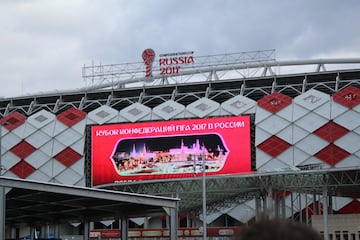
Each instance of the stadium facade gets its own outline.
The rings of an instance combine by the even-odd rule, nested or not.
[[[179,227],[194,230],[187,237],[201,237],[201,227],[224,228],[213,237],[229,237],[236,231],[232,227],[248,223],[265,213],[271,216],[285,218],[308,223],[323,222],[319,230],[326,236],[346,236],[350,239],[359,239],[358,229],[330,229],[326,226],[331,216],[351,216],[359,221],[360,203],[360,59],[325,59],[294,61],[277,61],[272,50],[199,57],[194,56],[192,52],[181,52],[154,56],[155,51],[144,51],[142,56],[144,61],[140,63],[83,67],[83,78],[89,85],[82,89],[44,93],[35,95],[0,99],[1,131],[1,175],[5,177],[153,195],[180,198],[179,209]],[[247,116],[249,120],[249,156],[246,169],[203,175],[201,166],[192,168],[196,161],[191,159],[190,174],[177,177],[161,174],[145,179],[100,181],[94,185],[94,173],[101,174],[103,170],[94,170],[103,164],[93,165],[94,151],[92,147],[94,143],[93,127],[146,123],[171,123],[175,121],[199,121],[205,123],[211,119],[224,119]],[[130,219],[134,227],[143,228],[132,237],[154,237],[149,233],[141,235],[146,229],[159,229],[167,226],[167,216],[150,216]],[[7,215],[7,237],[24,237],[34,223],[18,222]],[[61,236],[82,235],[77,227],[82,219],[64,219]],[[98,228],[113,228],[108,234],[120,225],[115,217],[92,225],[94,238],[105,234]],[[52,218],[36,222],[35,228],[43,234],[53,232]],[[230,159],[242,159],[247,149]],[[36,209],[27,213],[37,215]],[[112,161],[109,156],[102,161]],[[145,176],[154,176],[146,171]],[[182,135],[175,140],[181,142]]]

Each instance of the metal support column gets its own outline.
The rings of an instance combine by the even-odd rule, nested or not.
[[[88,221],[87,219],[83,221],[84,232],[83,239],[86,240],[90,239],[90,224],[89,219]]]
[[[6,206],[6,197],[5,188],[4,186],[0,186],[0,239],[5,239],[5,224]]]
[[[176,240],[177,238],[177,232],[178,220],[177,222],[178,216],[178,212],[176,208],[171,208],[170,211],[170,224],[169,228],[170,232],[170,240]]]
[[[323,188],[323,216],[324,236],[324,240],[329,240],[328,220],[328,193],[327,188],[325,185]]]
[[[122,215],[121,218],[121,239],[128,239],[128,216],[126,215]]]

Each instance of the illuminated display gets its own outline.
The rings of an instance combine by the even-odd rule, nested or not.
[[[205,166],[206,175],[232,174],[236,173],[249,172],[251,167],[250,146],[250,116],[241,116],[239,117],[228,117],[200,119],[129,123],[91,126],[92,144],[91,154],[92,166],[92,182],[93,186],[112,183],[170,178],[187,178],[201,175],[202,167]]]

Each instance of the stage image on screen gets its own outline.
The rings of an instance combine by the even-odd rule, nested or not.
[[[248,115],[238,117],[228,117],[200,119],[129,123],[91,126],[91,132],[92,152],[91,156],[92,166],[92,186],[114,183],[172,178],[183,178],[201,176],[203,169],[207,175],[231,174],[249,172],[251,167],[250,144],[250,120]]]

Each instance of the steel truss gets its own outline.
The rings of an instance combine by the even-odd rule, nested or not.
[[[360,197],[360,168],[355,170],[351,169],[325,170],[314,170],[294,172],[282,172],[261,174],[257,173],[245,175],[237,175],[206,177],[206,188],[208,203],[207,211],[211,212],[227,205],[238,204],[254,198],[264,198],[268,194],[268,189],[271,189],[273,193],[283,193],[287,192],[311,194],[321,195],[325,186],[330,196]],[[103,188],[129,192],[142,193],[172,197],[178,197],[181,199],[180,204],[180,211],[196,211],[201,208],[202,190],[202,177],[174,180],[157,180],[138,183],[130,183],[114,185],[100,186]]]

